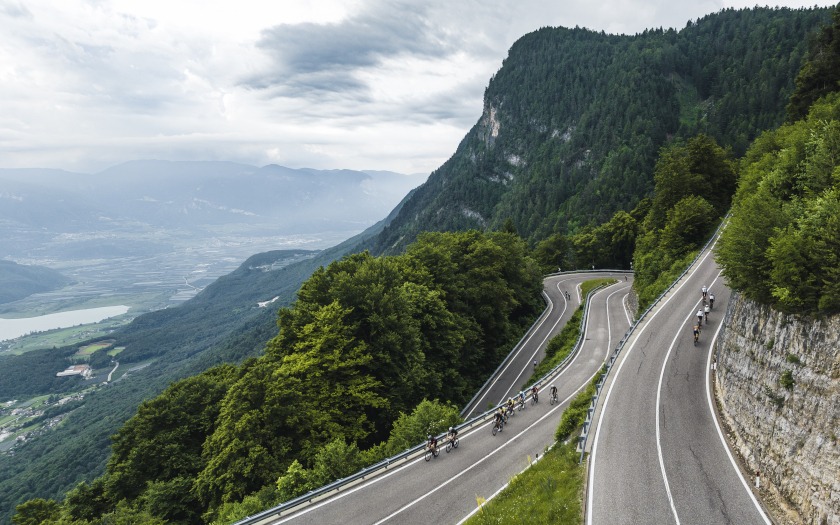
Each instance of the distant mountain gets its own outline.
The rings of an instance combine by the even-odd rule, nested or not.
[[[636,35],[612,35],[580,28],[543,28],[518,39],[485,91],[483,114],[459,145],[452,157],[433,173],[404,206],[402,212],[375,241],[374,252],[397,253],[423,230],[447,231],[474,228],[499,228],[509,219],[520,234],[536,242],[556,232],[574,232],[584,225],[605,223],[617,210],[629,210],[653,190],[653,166],[661,146],[703,132],[740,155],[761,131],[778,126],[784,118],[786,104],[808,45],[808,35],[830,20],[830,9],[757,8],[748,10],[727,9],[688,23],[682,30],[648,30]]]
[[[95,174],[86,174],[44,169],[0,169],[0,235],[5,239],[0,256],[15,257],[40,244],[51,234],[94,232],[119,234],[144,230],[177,230],[204,237],[232,230],[292,234],[332,231],[359,232],[387,215],[411,189],[422,183],[426,176],[371,171],[295,169],[274,165],[258,167],[226,162],[178,162],[146,160],[123,163]],[[91,248],[85,239],[77,239],[83,251]],[[113,248],[118,255],[128,248]]]
[[[62,287],[70,283],[71,279],[54,270],[40,266],[22,265],[9,261],[0,260],[0,304],[11,302],[27,297],[32,294],[54,290]]]

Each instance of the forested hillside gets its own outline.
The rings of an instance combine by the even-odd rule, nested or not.
[[[293,306],[280,310],[279,332],[268,344],[264,355],[238,366],[224,365],[172,385],[161,396],[143,403],[138,412],[114,437],[114,451],[103,477],[72,490],[61,508],[39,499],[21,507],[21,516],[40,516],[80,525],[103,518],[102,522],[122,519],[197,524],[217,516],[224,506],[261,491],[281,500],[366,462],[422,440],[427,432],[438,432],[457,417],[457,406],[466,402],[534,318],[541,305],[541,277],[522,240],[511,233],[425,233],[403,256],[375,257],[366,252],[352,255],[318,270],[304,283]],[[428,409],[428,399],[437,400],[430,409],[442,414],[408,434],[398,420]],[[340,458],[325,459],[325,454],[333,454],[340,449]],[[328,463],[331,473],[318,472]]]
[[[763,135],[751,146],[742,162],[742,173],[734,200],[730,224],[722,235],[718,257],[729,283],[751,299],[789,313],[816,315],[840,314],[840,10],[835,10],[833,23],[822,30],[808,61],[797,78],[797,87],[788,107],[789,123]]]
[[[376,241],[376,251],[398,251],[423,230],[455,230],[469,228],[498,228],[510,218],[517,232],[534,242],[557,232],[574,233],[583,225],[605,223],[616,211],[632,209],[653,190],[653,168],[659,149],[675,138],[687,138],[702,132],[739,156],[760,132],[780,125],[808,44],[808,34],[829,19],[828,9],[799,10],[758,8],[750,10],[725,10],[692,22],[680,31],[651,30],[632,36],[610,35],[579,28],[543,28],[518,40],[485,91],[483,116],[463,139],[454,155],[430,176]]]

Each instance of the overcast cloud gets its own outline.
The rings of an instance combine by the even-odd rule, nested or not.
[[[731,0],[605,0],[594,5],[587,0],[345,0],[284,1],[160,0],[0,0],[0,167],[48,167],[93,172],[124,161],[143,158],[178,160],[228,160],[257,165],[275,163],[291,167],[371,169],[429,173],[451,155],[462,137],[481,115],[483,90],[516,38],[544,26],[579,26],[614,33],[635,33],[651,27],[684,27],[686,22],[727,7],[748,7],[755,2]],[[794,7],[834,3],[789,1],[772,4]]]

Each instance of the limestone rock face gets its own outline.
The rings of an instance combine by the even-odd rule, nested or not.
[[[734,292],[726,313],[723,329],[716,346],[717,362],[716,393],[723,417],[729,425],[730,441],[752,472],[760,472],[762,487],[782,510],[777,519],[782,522],[835,525],[840,524],[840,376],[840,316],[818,319],[787,315],[748,300]]]

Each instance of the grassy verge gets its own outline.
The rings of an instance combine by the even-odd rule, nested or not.
[[[603,366],[599,372],[586,387],[572,400],[570,404],[564,411],[554,437],[559,441],[563,441],[571,437],[574,432],[582,427],[586,417],[588,408],[591,403],[591,398],[595,395],[596,389],[596,385],[606,373],[606,366]]]
[[[486,504],[465,523],[468,525],[538,523],[576,524],[582,523],[582,513],[581,509],[583,484],[585,474],[583,466],[578,463],[579,455],[573,442],[568,444],[558,444],[544,454],[541,460],[519,475],[514,476],[507,488],[490,502]]]

